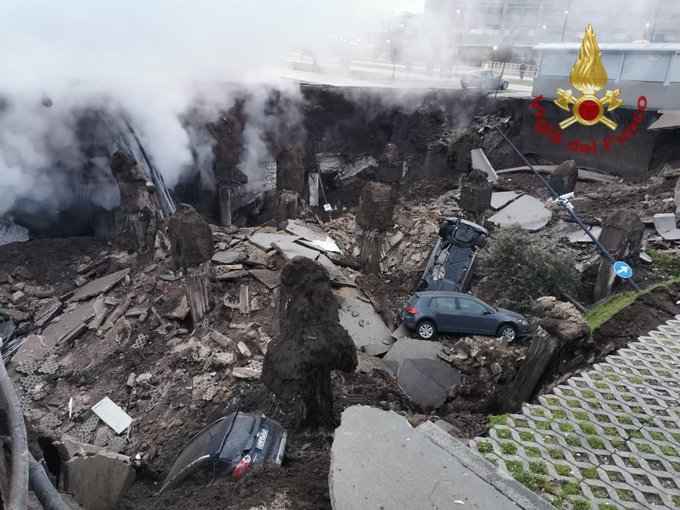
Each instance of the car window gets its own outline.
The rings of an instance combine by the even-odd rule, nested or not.
[[[435,308],[439,310],[446,311],[451,311],[456,310],[456,307],[454,298],[446,297],[438,297],[432,299],[431,302],[430,307]]]
[[[473,300],[464,298],[457,298],[458,304],[458,309],[465,312],[481,313],[487,309],[485,307]]]

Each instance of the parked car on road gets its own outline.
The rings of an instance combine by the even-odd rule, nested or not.
[[[474,87],[483,90],[505,90],[509,87],[509,82],[503,79],[501,75],[494,71],[488,70],[474,70],[466,73],[461,77],[460,82],[463,89]]]
[[[467,334],[496,337],[504,337],[509,341],[513,341],[529,333],[529,322],[520,314],[507,310],[494,307],[468,294],[442,291],[417,292],[410,298],[402,314],[402,319],[407,328],[415,332],[419,338],[426,340],[433,340],[438,333]]]

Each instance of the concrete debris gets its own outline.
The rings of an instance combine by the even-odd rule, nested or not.
[[[680,240],[680,229],[677,229],[676,214],[672,213],[661,213],[653,215],[653,220],[656,231],[666,240],[671,241],[676,241]]]
[[[249,241],[260,249],[267,251],[274,249],[274,243],[278,242],[287,243],[292,243],[300,237],[287,234],[263,233],[258,232],[249,236]]]
[[[492,187],[491,183],[487,181],[487,175],[479,170],[473,170],[466,175],[461,184],[460,199],[459,204],[460,208],[474,215],[480,215],[490,208],[492,195]],[[475,216],[476,221],[481,219]]]
[[[319,255],[318,251],[305,247],[289,239],[285,240],[273,241],[274,248],[275,247],[287,261],[289,261],[296,257],[301,256],[315,261]]]
[[[267,287],[269,290],[273,290],[280,285],[280,272],[270,270],[266,269],[252,269],[248,271],[248,273]]]
[[[131,464],[129,457],[123,456],[93,445],[79,443],[69,438],[65,438],[55,444],[62,460],[62,468],[63,491],[73,494],[75,500],[86,510],[107,510],[117,507],[119,501],[135,481],[135,471]]]
[[[126,430],[132,423],[132,418],[108,397],[106,397],[92,407],[92,411],[116,432],[116,434],[119,434]]]
[[[351,406],[343,412],[341,426],[336,430],[331,452],[329,483],[331,505],[334,510],[373,510],[382,508],[393,510],[427,509],[438,510],[462,507],[466,501],[474,508],[501,510],[514,510],[518,508],[547,510],[552,507],[507,475],[503,475],[463,444],[430,422],[425,422],[414,430],[405,418],[394,412],[363,406]]]
[[[209,224],[194,208],[186,204],[179,204],[178,208],[168,221],[168,233],[171,243],[172,257],[176,267],[181,267],[185,268],[199,265],[211,259],[214,253],[213,236]]]
[[[26,228],[15,223],[11,220],[7,218],[0,218],[0,246],[16,242],[25,242],[29,240],[29,230]]]
[[[458,372],[448,363],[442,360],[439,356],[444,345],[439,342],[429,342],[411,339],[401,339],[395,343],[383,359],[383,363],[388,371],[397,381],[406,394],[419,406],[424,409],[437,409],[445,403],[448,395],[448,388],[458,383],[460,379]]]
[[[534,307],[533,312],[536,316],[540,317],[540,324],[545,330],[563,340],[569,342],[587,339],[590,335],[590,328],[589,324],[573,304],[559,301],[554,297],[550,296],[546,296],[538,299]]]
[[[190,312],[188,301],[186,295],[181,295],[177,304],[169,313],[165,314],[165,317],[177,320],[182,320],[186,319]]]
[[[530,231],[536,231],[541,229],[549,223],[552,217],[552,213],[540,200],[528,195],[524,195],[511,203],[491,217],[489,221],[499,226],[508,226],[517,224]]]
[[[323,252],[329,252],[342,253],[336,242],[326,234],[317,232],[296,220],[288,220],[285,229],[285,231],[311,244],[316,249]]]
[[[234,353],[228,352],[218,352],[214,353],[212,359],[217,366],[223,367],[227,367],[233,365],[236,361],[236,357]]]
[[[580,228],[570,232],[567,235],[569,242],[573,244],[578,243],[593,243],[592,239]],[[590,231],[598,240],[603,228],[595,226],[591,228],[590,227]]]
[[[243,357],[248,358],[252,356],[252,353],[248,347],[244,342],[237,342],[237,347],[240,353]]]
[[[498,181],[498,175],[481,148],[480,148],[470,150],[471,163],[472,169],[480,171],[485,175],[486,180],[490,183],[494,183]]]
[[[374,355],[380,355],[388,352],[395,341],[392,337],[390,330],[372,305],[358,298],[356,292],[349,291],[337,296],[340,304],[339,314],[340,324],[349,334],[358,350]]]
[[[231,265],[242,261],[246,259],[246,254],[244,251],[236,250],[229,250],[225,251],[219,251],[214,254],[212,258],[212,261],[219,264]]]
[[[188,268],[183,284],[192,318],[194,324],[198,324],[210,310],[212,303],[212,295],[210,282],[211,274],[210,262],[205,262],[200,265]]]
[[[129,268],[108,275],[88,283],[76,290],[71,298],[71,301],[80,301],[109,291],[114,286],[129,274],[130,270]]]
[[[246,285],[241,285],[239,291],[239,309],[241,314],[249,314],[251,310],[251,307],[249,293],[249,287]]]
[[[501,192],[496,192],[492,193],[491,202],[491,207],[495,210],[501,209],[508,204],[522,195],[523,194],[518,192],[512,191],[505,191]]]
[[[212,340],[221,346],[225,348],[230,347],[233,343],[231,339],[217,330],[210,331],[210,339]]]
[[[94,300],[80,304],[72,310],[61,315],[46,327],[42,333],[46,345],[51,349],[63,342],[73,339],[87,328],[86,323],[95,316],[95,311],[93,306]]]
[[[38,361],[43,359],[49,355],[52,351],[52,349],[46,345],[43,335],[33,335],[29,335],[26,340],[17,351],[12,358],[12,363],[17,364],[17,365],[25,361]]]
[[[88,328],[95,331],[99,329],[103,323],[108,311],[108,308],[105,303],[103,295],[100,295],[93,303],[94,316],[93,320],[89,322]]]
[[[262,372],[261,367],[259,370],[255,368],[249,367],[237,367],[232,370],[232,376],[241,379],[251,380],[255,380],[260,378]]]

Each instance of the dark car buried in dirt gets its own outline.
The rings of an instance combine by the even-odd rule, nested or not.
[[[402,314],[402,319],[406,327],[416,332],[418,337],[425,340],[433,340],[438,333],[465,334],[498,337],[504,336],[508,341],[513,341],[528,334],[529,330],[528,321],[520,314],[507,310],[494,307],[468,294],[453,292],[430,291],[432,292],[418,292],[410,298]]]
[[[474,70],[466,73],[461,77],[460,81],[462,88],[466,89],[472,87],[482,90],[505,90],[509,87],[509,82],[503,79],[502,76],[494,71],[488,70]]]
[[[251,466],[267,462],[281,465],[288,435],[280,424],[264,416],[237,412],[217,420],[206,427],[193,437],[183,448],[176,459],[160,490],[159,494],[178,485],[183,481],[202,471],[210,480],[219,476],[227,477],[233,480],[237,480],[243,477]]]

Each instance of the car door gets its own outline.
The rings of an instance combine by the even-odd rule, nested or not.
[[[432,298],[430,306],[435,312],[435,319],[437,330],[440,332],[455,332],[457,324],[457,311],[455,299],[454,297],[441,297]]]
[[[457,305],[457,312],[460,322],[465,328],[467,333],[489,335],[492,327],[489,319],[491,315],[487,313],[488,308],[472,298],[456,297]]]

